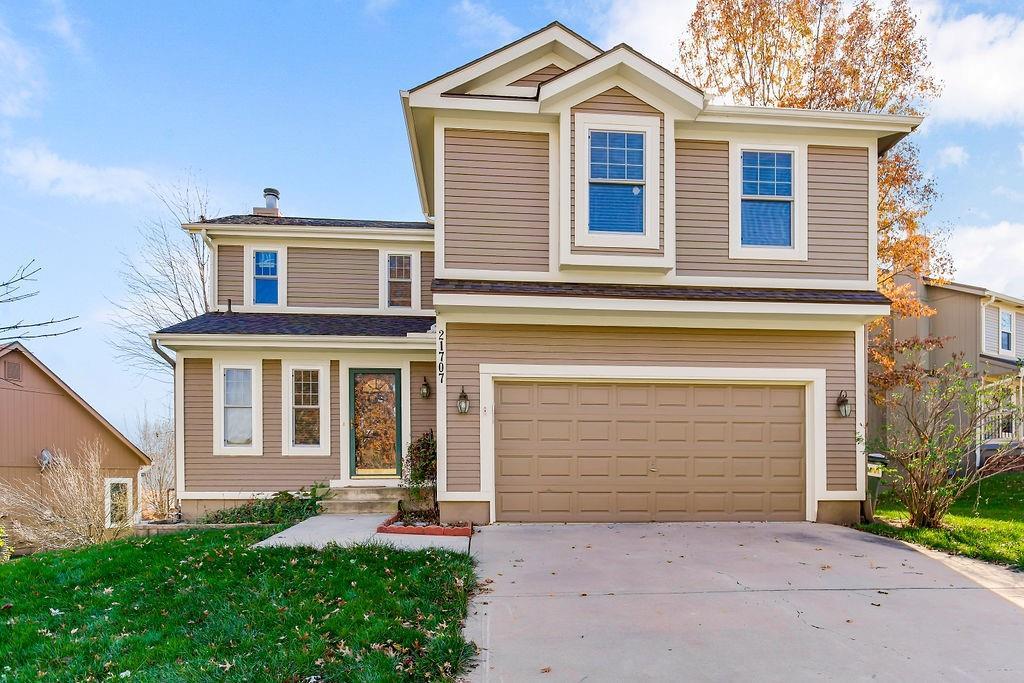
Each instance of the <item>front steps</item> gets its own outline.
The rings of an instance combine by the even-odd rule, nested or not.
[[[332,488],[330,497],[323,501],[324,514],[352,514],[369,513],[394,514],[398,508],[398,501],[406,498],[406,490],[396,487],[366,486],[354,486],[341,488]]]

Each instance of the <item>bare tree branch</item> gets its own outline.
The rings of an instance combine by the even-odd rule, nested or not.
[[[21,340],[58,336],[76,331],[79,327],[59,329],[54,328],[75,319],[76,315],[60,318],[55,317],[44,321],[28,322],[24,319],[12,322],[6,322],[0,317],[0,342],[11,342]],[[5,280],[0,281],[0,306],[13,304],[39,295],[39,289],[24,290],[27,283],[36,283],[36,276],[43,270],[33,259],[17,268],[14,273]]]

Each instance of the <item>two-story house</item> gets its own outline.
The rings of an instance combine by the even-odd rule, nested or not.
[[[878,157],[922,122],[918,117],[715,105],[702,91],[623,44],[605,51],[557,22],[400,95],[425,223],[296,218],[279,215],[276,193],[268,193],[268,208],[184,226],[205,237],[213,252],[212,295],[218,310],[154,334],[154,341],[175,350],[178,492],[186,514],[318,480],[340,487],[397,485],[403,451],[415,436],[433,427],[438,441],[438,500],[444,520],[511,521],[782,520],[857,521],[864,494],[865,323],[889,312],[888,300],[876,292],[876,167]]]

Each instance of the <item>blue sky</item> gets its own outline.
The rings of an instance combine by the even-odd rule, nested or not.
[[[118,426],[130,430],[139,412],[162,413],[169,404],[169,385],[140,378],[120,365],[107,342],[111,300],[120,298],[119,252],[135,250],[137,225],[161,214],[149,186],[172,183],[190,169],[208,184],[216,213],[246,212],[261,201],[262,186],[279,187],[283,212],[294,215],[417,220],[420,216],[397,91],[418,84],[558,18],[604,48],[623,41],[673,68],[674,45],[684,27],[694,0],[619,0],[498,2],[494,0],[300,2],[133,3],[42,0],[38,2],[0,2],[0,215],[5,273],[31,258],[43,267],[37,298],[0,312],[0,319],[77,314],[82,330],[70,335],[30,343],[39,356]],[[1016,2],[947,3],[915,1],[937,74],[947,88],[918,138],[926,170],[935,177],[942,195],[930,221],[953,228],[951,244],[960,279],[1024,297],[1024,78],[1024,9]]]

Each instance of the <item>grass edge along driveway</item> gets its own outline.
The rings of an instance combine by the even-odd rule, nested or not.
[[[904,508],[890,496],[883,495],[878,506],[875,523],[858,525],[859,529],[873,533],[918,544],[939,550],[1009,566],[1024,571],[1024,473],[999,474],[981,482],[978,488],[971,489],[952,507],[941,529],[919,529],[903,526],[907,516]]]
[[[467,555],[438,549],[403,551],[379,544],[319,550],[286,548],[252,549],[249,545],[269,535],[268,528],[244,528],[127,539],[78,550],[44,553],[0,564],[0,681],[31,680],[227,681],[450,680],[467,669],[476,647],[464,640],[461,629],[475,578],[472,561]]]

